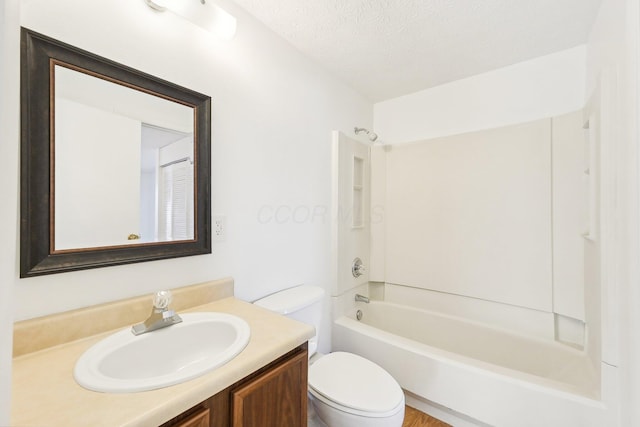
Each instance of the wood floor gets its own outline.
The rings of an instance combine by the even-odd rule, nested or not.
[[[432,417],[418,410],[408,406],[406,406],[404,422],[403,423],[403,427],[451,427],[450,425],[443,422]]]
[[[405,416],[403,424],[403,427],[453,427],[448,424],[434,418],[418,410],[408,406],[405,406]],[[308,424],[308,427],[327,427],[317,416],[317,415],[310,405]]]

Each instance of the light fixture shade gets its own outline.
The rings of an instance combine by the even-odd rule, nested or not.
[[[236,18],[220,7],[216,5],[210,0],[144,0],[148,5],[153,8],[161,11],[168,10],[176,14],[225,40],[230,40],[235,35],[236,27]]]
[[[225,10],[218,6],[212,4],[210,5],[216,9],[213,21],[213,25],[215,28],[215,30],[211,30],[221,38],[225,40],[231,40],[234,36],[236,32],[237,26],[237,22],[236,18]]]

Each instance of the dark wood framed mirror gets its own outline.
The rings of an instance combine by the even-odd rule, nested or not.
[[[24,28],[21,33],[21,248],[20,277],[26,277],[99,267],[211,253],[210,171],[211,117],[211,98]]]

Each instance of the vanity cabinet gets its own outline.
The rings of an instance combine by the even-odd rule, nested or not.
[[[161,427],[305,427],[307,423],[307,389],[308,355],[306,343],[269,364],[166,423]]]
[[[303,351],[232,390],[231,389],[232,411],[232,427],[239,427],[297,427],[306,425],[307,413],[307,383],[308,361],[307,352]]]
[[[174,427],[210,427],[210,410],[207,408],[201,408],[195,407],[195,412],[189,415],[181,421],[175,421],[175,423],[170,425]]]

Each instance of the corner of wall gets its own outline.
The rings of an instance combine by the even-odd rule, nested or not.
[[[394,143],[403,143],[511,125],[558,115],[577,110],[584,105],[586,47],[582,45],[519,63],[396,98],[374,104],[374,123],[376,131],[383,140]]]
[[[0,111],[0,140],[5,141],[0,146],[0,157],[4,160],[3,173],[6,178],[3,182],[2,191],[2,198],[8,202],[8,206],[17,206],[18,197],[19,127],[19,63],[19,0],[0,0],[0,72]],[[17,210],[8,207],[0,211],[0,234],[6,237],[0,248],[0,317],[0,425],[10,425],[12,353],[13,322],[14,310],[14,286],[17,280],[17,243],[15,237],[18,223]],[[15,200],[16,204],[11,203]]]

